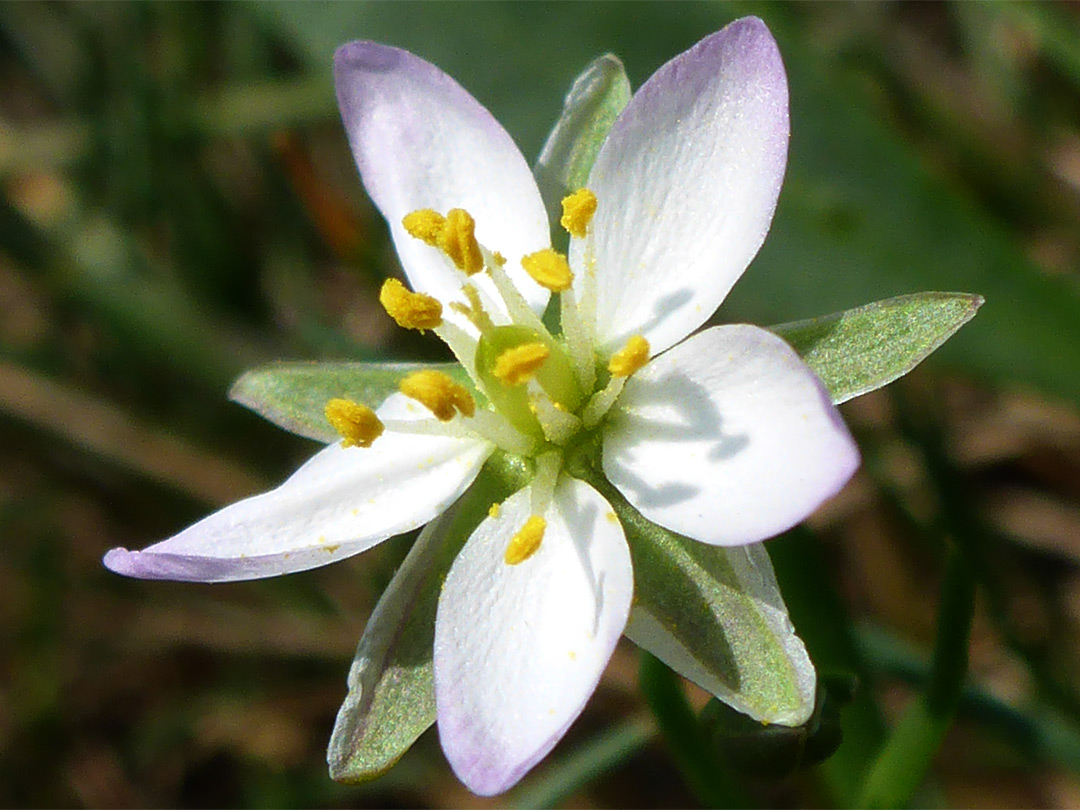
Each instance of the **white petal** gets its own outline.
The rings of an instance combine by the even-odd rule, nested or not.
[[[606,355],[620,348],[631,334],[643,334],[656,354],[677,342],[708,320],[756,253],[769,229],[786,164],[789,131],[786,75],[774,40],[762,21],[751,17],[736,21],[665,64],[640,88],[614,125],[592,169],[588,185],[599,198],[590,238],[572,241],[572,266],[580,269],[576,283],[583,300],[590,299],[584,287],[595,276],[597,340]]]
[[[170,538],[137,552],[116,548],[105,554],[105,565],[118,573],[141,578],[210,582],[255,579],[314,568],[357,554],[389,537],[423,525],[444,510],[469,486],[493,448],[486,442],[386,432],[368,448],[343,448],[340,443],[328,446],[313,457],[278,488],[228,506]],[[418,418],[423,409],[402,395],[393,395],[377,412],[385,418]]]
[[[482,522],[451,567],[440,600],[436,622],[434,667],[438,727],[444,751],[458,777],[475,793],[490,796],[508,789],[552,748],[583,708],[596,685],[626,623],[633,592],[631,561],[622,529],[605,499],[587,484],[564,476],[558,485],[553,504],[546,514],[547,529],[538,552],[517,566],[506,565],[503,554],[510,539],[530,517],[530,489],[522,490],[503,503],[497,517]]]
[[[785,342],[761,328],[732,324],[705,330],[659,356],[629,379],[616,405],[604,434],[603,467],[610,480],[646,518],[676,532],[714,545],[739,545],[769,538],[800,522],[844,485],[859,463],[858,449],[820,382]]]
[[[531,281],[520,267],[521,256],[549,246],[548,219],[532,173],[512,139],[486,109],[450,77],[431,64],[405,50],[360,40],[340,47],[334,57],[335,86],[343,122],[366,189],[389,224],[404,270],[414,288],[444,300],[461,300],[459,290],[464,277],[451,269],[439,251],[406,234],[400,220],[413,210],[430,208],[444,214],[451,208],[465,208],[476,220],[478,241],[508,257],[508,273],[538,312],[546,304],[548,293]]]

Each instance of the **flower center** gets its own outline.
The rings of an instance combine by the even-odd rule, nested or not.
[[[445,319],[445,303],[425,294],[410,291],[396,278],[384,282],[379,301],[401,327],[423,331],[431,328],[449,347],[469,376],[481,403],[469,389],[439,371],[425,369],[401,380],[400,392],[425,406],[436,419],[381,421],[369,408],[340,399],[327,403],[326,417],[344,438],[345,446],[369,446],[383,430],[482,438],[508,452],[530,460],[535,469],[529,518],[505,549],[505,563],[515,566],[529,559],[540,547],[546,526],[544,518],[567,454],[576,458],[598,446],[592,435],[620,394],[627,378],[649,361],[650,346],[643,336],[636,335],[604,365],[598,365],[588,291],[583,302],[577,299],[573,272],[565,256],[548,247],[521,258],[522,269],[540,286],[550,291],[558,305],[558,331],[549,330],[508,276],[503,255],[478,243],[474,218],[463,209],[451,209],[445,214],[422,208],[406,215],[401,222],[407,233],[439,251],[461,277],[461,300],[447,304],[457,318]],[[590,222],[597,208],[597,198],[589,189],[582,189],[564,198],[561,225],[576,239],[588,239]],[[594,260],[586,254],[586,268]]]

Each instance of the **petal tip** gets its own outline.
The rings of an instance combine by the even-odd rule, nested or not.
[[[350,69],[384,69],[393,65],[402,53],[400,49],[390,46],[366,40],[354,40],[339,46],[335,51],[333,57],[333,64],[335,71]]]
[[[102,559],[102,563],[106,568],[115,573],[128,576],[137,576],[132,572],[134,571],[133,558],[137,556],[138,552],[132,552],[125,548],[119,547],[115,547],[106,552]]]

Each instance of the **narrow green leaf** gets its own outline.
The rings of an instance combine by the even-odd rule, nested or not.
[[[585,185],[593,164],[612,125],[631,97],[631,88],[621,61],[611,53],[593,60],[573,83],[565,99],[561,115],[548,137],[539,157],[534,173],[548,213],[553,235],[566,241],[566,234],[559,226],[562,198]]]
[[[426,369],[441,371],[471,390],[473,386],[463,368],[457,363],[433,364],[406,363],[308,362],[288,362],[274,364],[246,371],[233,385],[229,393],[230,399],[254,411],[280,427],[299,435],[325,442],[335,441],[339,436],[325,419],[324,410],[327,401],[334,398],[347,398],[375,408],[396,391],[402,378],[415,371]]]
[[[388,770],[436,719],[432,667],[435,616],[442,583],[460,549],[494,502],[501,501],[525,484],[527,471],[523,465],[499,453],[491,458],[467,493],[446,513],[423,530],[372,613],[358,646],[348,678],[348,692],[338,714],[327,753],[330,775],[335,781],[353,783],[371,780]]]
[[[792,627],[763,544],[727,548],[711,546],[680,536],[652,523],[639,514],[600,473],[589,475],[589,482],[607,498],[620,519],[629,542],[635,574],[635,601],[625,635],[683,676],[757,721],[793,726],[801,725],[811,716],[815,703],[816,674],[803,644]]]
[[[908,373],[973,317],[984,301],[980,296],[960,293],[925,292],[893,298],[821,317],[769,327],[771,331],[785,339],[815,371],[837,404],[881,387]]]

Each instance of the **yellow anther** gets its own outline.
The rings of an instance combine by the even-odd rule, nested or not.
[[[442,323],[442,304],[436,299],[425,294],[411,292],[398,279],[387,279],[382,286],[379,297],[380,302],[388,314],[403,328],[421,330],[436,328]]]
[[[432,209],[420,209],[407,214],[402,221],[403,226],[410,235],[419,239],[432,246],[437,246],[439,237],[442,232],[447,219]]]
[[[633,335],[627,341],[625,347],[610,358],[608,369],[613,376],[622,377],[627,377],[631,375],[647,363],[650,355],[650,347],[648,342],[642,335]]]
[[[585,236],[587,228],[597,210],[597,199],[594,193],[586,188],[582,188],[562,199],[563,214],[559,223],[573,236],[580,238]]]
[[[443,373],[435,370],[420,370],[409,375],[402,380],[399,386],[401,393],[419,402],[432,411],[438,420],[445,422],[450,421],[458,412],[470,418],[475,412],[475,402],[469,391]]]
[[[532,378],[550,354],[550,349],[542,342],[531,342],[518,345],[503,351],[497,358],[492,369],[493,375],[507,386],[515,386],[523,384]]]
[[[512,537],[504,553],[504,561],[509,565],[517,565],[523,562],[533,555],[540,547],[546,528],[546,519],[533,514],[526,522],[520,531]]]
[[[483,256],[475,235],[475,222],[472,216],[462,209],[451,209],[447,215],[436,244],[454,263],[456,267],[469,276],[481,271],[484,266]]]
[[[537,252],[524,256],[521,261],[523,267],[534,281],[543,287],[555,292],[561,292],[570,288],[573,277],[565,256],[550,248],[546,248]]]
[[[324,411],[326,418],[342,437],[344,447],[369,447],[383,433],[384,427],[377,415],[370,408],[347,399],[332,399],[326,403]]]

